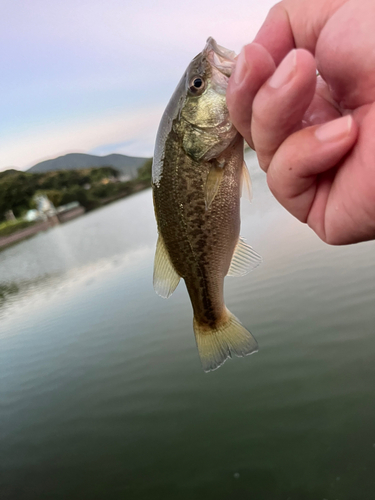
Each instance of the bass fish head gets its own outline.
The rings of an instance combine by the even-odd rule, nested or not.
[[[182,139],[183,147],[186,153],[196,161],[209,160],[217,156],[228,147],[237,133],[230,119],[226,103],[226,91],[229,78],[235,65],[235,53],[218,45],[214,39],[210,37],[207,41],[205,48],[190,64],[185,74],[185,98],[179,115],[181,120],[175,130]]]
[[[238,133],[231,122],[226,103],[226,92],[228,81],[235,64],[235,53],[220,46],[210,37],[201,53],[196,56],[187,68],[169,102],[160,123],[156,140],[152,172],[154,185],[158,186],[163,175],[165,158],[170,154],[167,147],[168,139],[173,132],[173,141],[177,143],[189,157],[198,162],[205,161],[215,158],[230,145]]]

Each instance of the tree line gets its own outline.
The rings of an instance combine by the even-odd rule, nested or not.
[[[98,207],[106,200],[131,194],[135,191],[149,186],[151,181],[151,169],[152,161],[151,159],[138,169],[138,174],[136,178],[125,182],[119,182],[120,173],[114,168],[110,166],[95,168],[89,168],[77,170],[62,170],[43,173],[29,173],[12,169],[0,172],[0,221],[5,219],[5,213],[11,209],[16,217],[21,217],[26,211],[35,207],[34,198],[36,194],[45,194],[56,207],[72,202],[77,201],[88,210]]]

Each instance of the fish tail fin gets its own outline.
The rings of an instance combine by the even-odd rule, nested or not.
[[[215,328],[211,328],[206,325],[201,325],[194,317],[194,330],[198,349],[202,365],[205,372],[211,371],[217,369],[225,362],[227,358],[232,357],[233,354],[240,357],[252,354],[258,350],[258,344],[256,340],[249,331],[245,329],[239,321],[230,311],[226,310],[225,320]]]

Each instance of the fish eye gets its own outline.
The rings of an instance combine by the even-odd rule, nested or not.
[[[204,81],[201,77],[197,76],[199,77],[194,77],[192,80],[189,88],[192,93],[202,92],[204,88]]]
[[[198,77],[199,78],[195,78],[193,82],[193,86],[196,88],[200,88],[203,84],[203,80],[202,79]]]

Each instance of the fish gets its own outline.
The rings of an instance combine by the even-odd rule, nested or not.
[[[226,102],[226,91],[229,79],[235,64],[235,53],[218,45],[214,39],[210,37],[201,53],[191,61],[172,96],[162,117],[157,134],[152,169],[152,184],[154,207],[158,230],[158,236],[154,264],[153,286],[157,294],[167,299],[176,288],[181,278],[184,279],[193,309],[193,327],[198,350],[203,369],[207,372],[218,368],[233,355],[240,357],[252,354],[259,349],[255,338],[226,307],[224,301],[224,276],[242,276],[259,265],[262,259],[240,236],[240,199],[243,185],[251,190],[250,178],[244,159],[244,140],[231,122]]]

